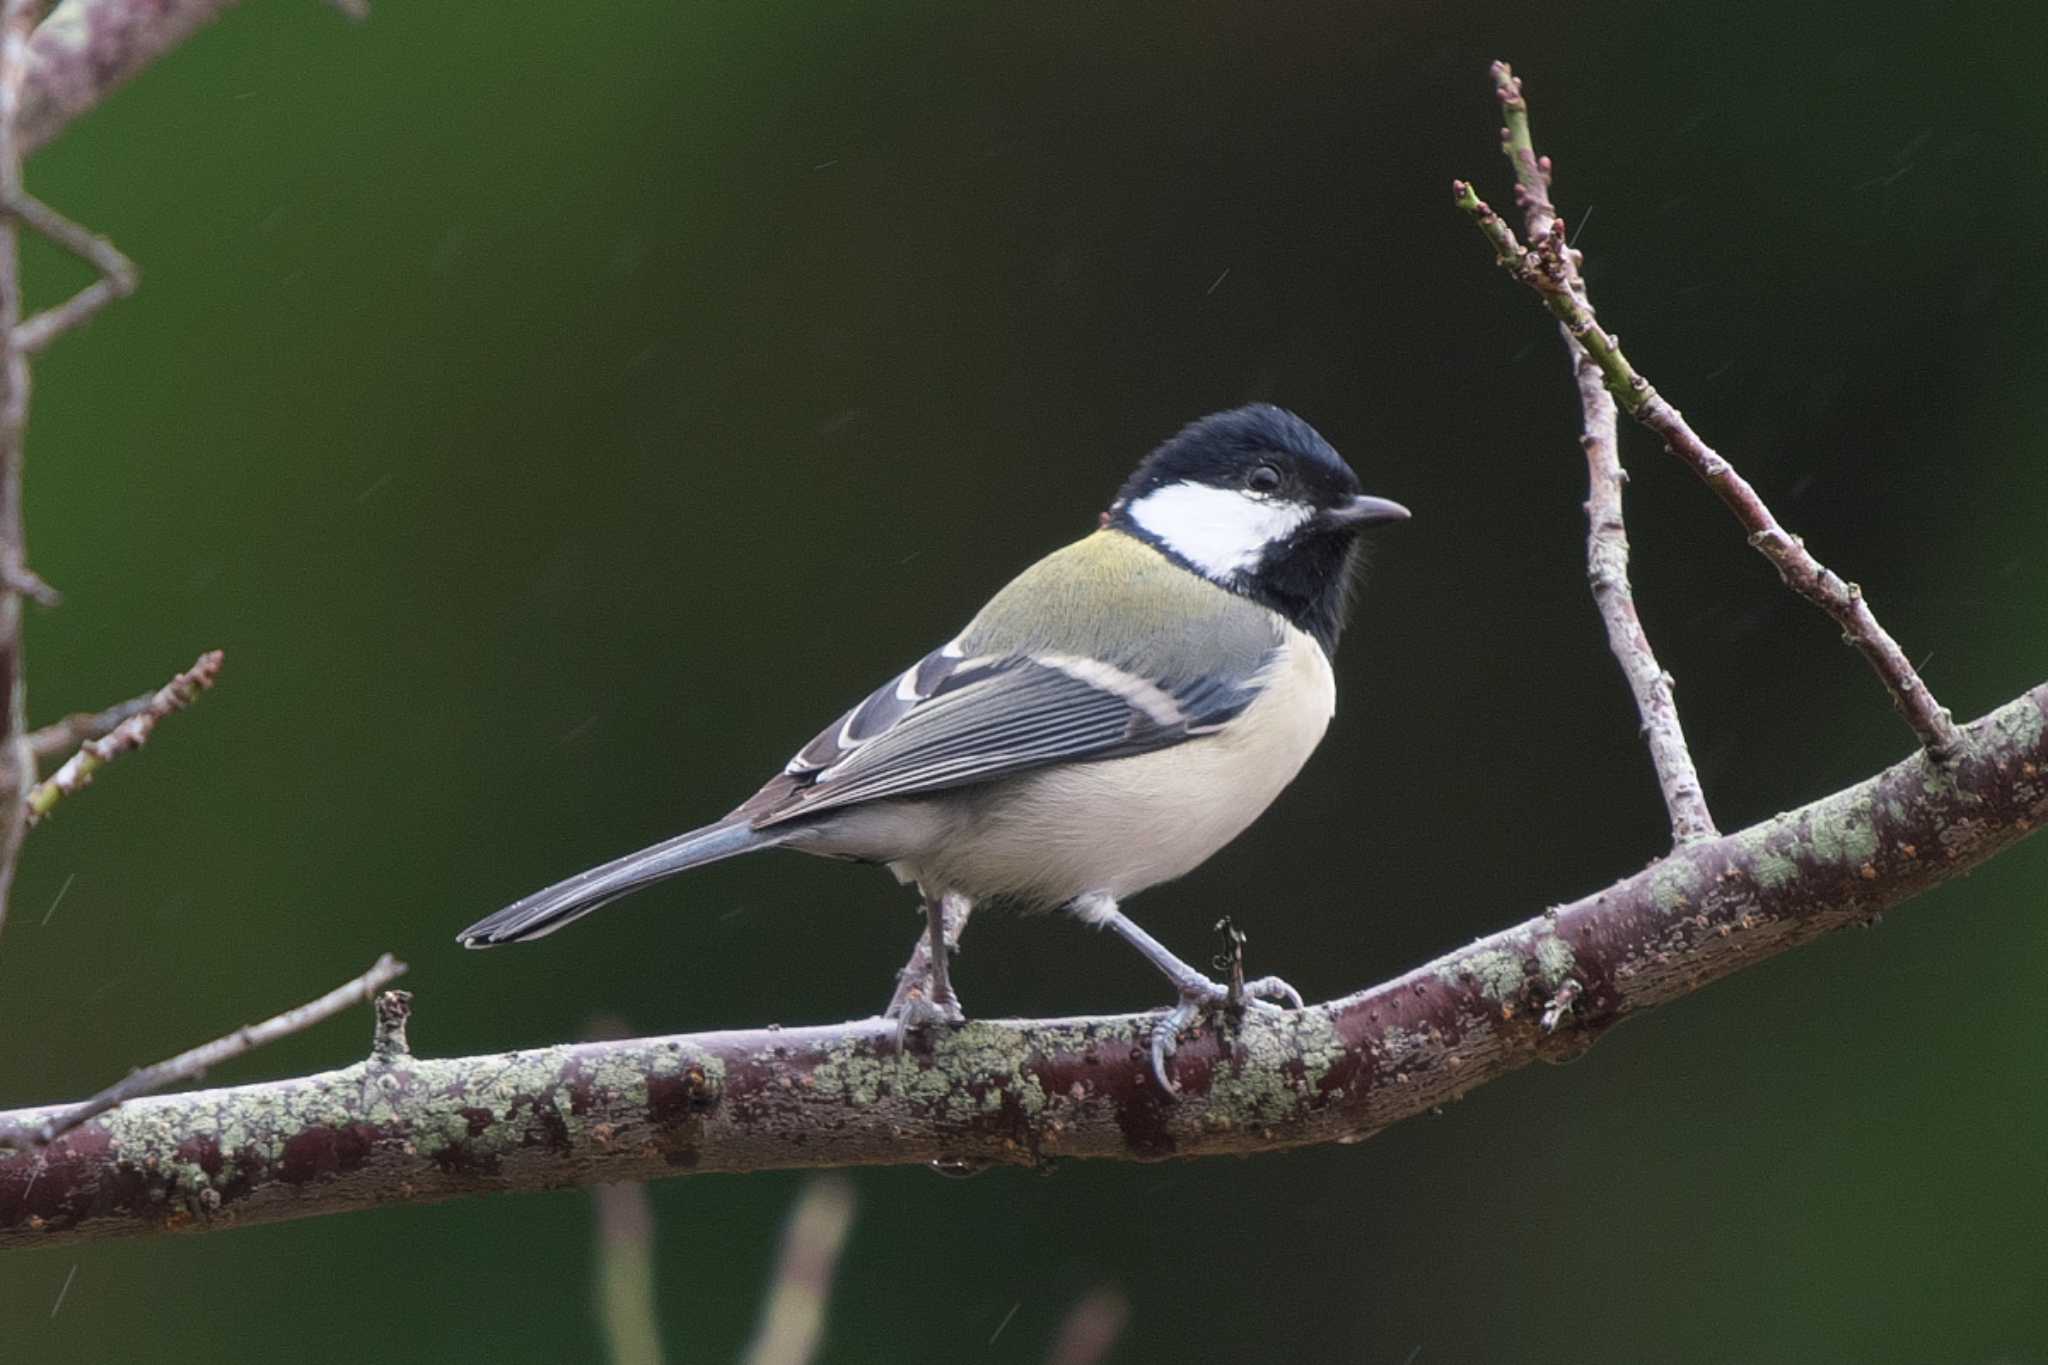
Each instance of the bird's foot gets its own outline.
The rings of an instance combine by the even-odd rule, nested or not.
[[[1204,1015],[1219,1012],[1241,1013],[1248,1009],[1278,1012],[1282,1004],[1295,1011],[1304,1008],[1304,999],[1294,987],[1277,976],[1262,977],[1234,986],[1225,986],[1200,975],[1179,982],[1179,1000],[1154,1026],[1151,1038],[1151,1069],[1161,1088],[1173,1097],[1180,1093],[1170,1076],[1167,1063],[1177,1050],[1179,1034],[1199,1022]]]
[[[928,980],[901,991],[882,1017],[896,1020],[896,1051],[903,1052],[907,1036],[913,1030],[922,1030],[936,1025],[957,1026],[966,1023],[966,1016],[956,995],[949,991],[942,995],[935,995]]]

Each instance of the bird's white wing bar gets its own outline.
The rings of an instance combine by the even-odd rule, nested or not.
[[[1045,654],[1037,656],[1035,661],[1058,670],[1079,681],[1115,694],[1146,715],[1156,724],[1164,726],[1185,725],[1187,718],[1172,695],[1155,683],[1130,672],[1099,660],[1064,654]]]
[[[756,827],[864,801],[954,788],[1049,764],[1119,757],[1169,746],[1219,727],[1247,707],[1264,682],[1259,669],[1232,678],[1204,678],[1174,691],[1114,665],[1073,655],[1051,653],[994,659],[945,660],[936,654],[919,666],[954,663],[924,697],[902,702],[903,679],[892,680],[801,753],[788,772],[799,784],[776,807],[755,816]]]
[[[918,705],[949,683],[968,680],[999,662],[990,658],[963,658],[957,640],[928,655],[892,682],[877,690],[817,737],[786,764],[785,774],[794,777],[812,776],[833,766],[862,745],[888,730]]]

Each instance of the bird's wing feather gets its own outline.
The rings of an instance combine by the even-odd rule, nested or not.
[[[756,828],[868,800],[932,792],[981,782],[1047,764],[1122,757],[1168,746],[1219,727],[1247,707],[1263,683],[1257,674],[1225,679],[1211,678],[1173,692],[1100,661],[1050,653],[958,660],[929,695],[905,702],[897,681],[883,687],[807,747],[781,779],[765,788],[749,813]]]
[[[1189,629],[1183,571],[1129,537],[1104,533],[1042,560],[991,602],[961,636],[881,687],[816,737],[780,774],[734,813],[758,828],[859,802],[966,786],[1053,763],[1103,760],[1164,748],[1226,725],[1257,697],[1283,640],[1272,613],[1205,583],[1198,590],[1218,593],[1198,629]],[[1102,591],[1111,578],[1123,606],[1122,629],[1093,628],[1060,627],[1020,603]]]

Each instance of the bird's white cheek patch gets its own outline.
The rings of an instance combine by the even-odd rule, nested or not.
[[[1183,558],[1213,577],[1222,578],[1255,567],[1267,545],[1293,533],[1314,514],[1312,509],[1299,503],[1255,498],[1244,492],[1186,481],[1156,489],[1130,505],[1131,520]]]

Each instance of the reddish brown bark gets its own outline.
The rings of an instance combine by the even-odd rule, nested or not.
[[[1183,1097],[1171,1100],[1152,1082],[1142,1039],[1152,1016],[974,1023],[894,1050],[895,1024],[884,1021],[592,1043],[496,1056],[423,1061],[387,1045],[383,1056],[326,1075],[136,1101],[85,1125],[43,1150],[0,1157],[0,1246],[22,1246],[163,1230],[201,1230],[480,1193],[719,1171],[919,1163],[961,1168],[1075,1157],[1153,1160],[1354,1141],[1532,1061],[1576,1053],[1614,1022],[1833,929],[1890,909],[2020,841],[2048,816],[2048,684],[1963,730],[1957,759],[1944,767],[1920,753],[1865,782],[1741,832],[1685,845],[1644,871],[1378,986],[1303,1011],[1204,1029],[1174,1060]],[[1562,993],[1571,1003],[1548,1033],[1543,1018]],[[35,1123],[42,1111],[0,1114],[0,1123]]]

